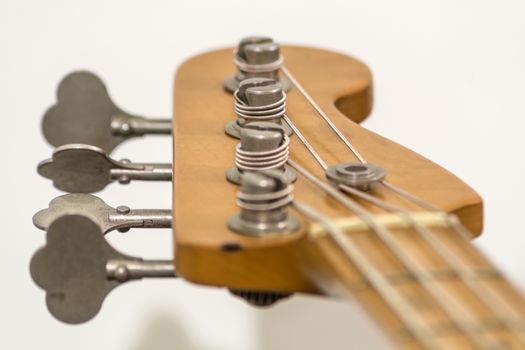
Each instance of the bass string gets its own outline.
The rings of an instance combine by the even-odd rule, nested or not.
[[[436,302],[459,329],[461,329],[468,338],[481,349],[487,348],[488,344],[479,334],[477,325],[468,321],[465,316],[467,313],[462,311],[462,307],[446,290],[443,284],[434,282],[440,282],[428,271],[420,268],[418,262],[409,255],[406,254],[387,229],[381,225],[374,219],[374,215],[359,204],[350,198],[345,196],[331,186],[320,180],[314,175],[292,160],[289,160],[289,164],[303,176],[352,212],[356,213],[372,230],[380,240],[392,253],[410,274],[425,290]]]
[[[431,336],[427,326],[418,320],[418,315],[413,306],[408,303],[401,295],[397,293],[380,271],[373,267],[366,256],[362,253],[355,243],[346,236],[333,222],[330,218],[294,199],[292,206],[298,211],[312,220],[320,223],[334,241],[345,254],[354,264],[383,298],[393,311],[407,327],[412,335],[422,344],[431,349],[441,349],[436,338]]]
[[[351,143],[349,139],[343,135],[343,134],[331,120],[328,116],[309,94],[306,90],[295,78],[287,68],[283,65],[281,69],[283,73],[292,83],[300,93],[309,103],[327,124],[330,128],[347,147],[361,163],[366,163],[365,159]],[[441,212],[440,209],[412,194],[384,180],[381,182],[384,186],[411,201],[419,206],[428,210]],[[319,154],[313,150],[313,146],[309,145],[307,147],[310,152],[316,159],[320,158]],[[301,141],[306,140],[306,139],[301,133]],[[285,120],[290,124],[291,120],[287,117]],[[294,124],[294,126],[290,125],[293,129],[298,129]],[[322,169],[326,170],[326,163],[323,162],[325,165]]]
[[[280,68],[284,75],[288,78],[301,94],[313,107],[317,112],[335,133],[338,137],[355,156],[361,163],[366,163],[365,159],[362,156],[358,151],[342,133],[335,125],[331,120],[315,101],[301,85],[289,71],[284,65]]]
[[[290,119],[286,114],[283,117],[284,121],[288,124],[293,131],[294,133],[300,140],[305,147],[310,153],[314,158],[322,169],[326,171],[328,167],[326,163],[322,158],[315,150],[314,148]]]
[[[485,304],[499,316],[501,322],[507,326],[510,330],[516,330],[516,325],[507,317],[502,317],[500,308],[496,307],[493,300],[498,299],[492,294],[481,293],[479,289],[473,287],[472,278],[466,278],[466,273],[458,268],[458,259],[454,256],[444,247],[436,242],[434,235],[427,229],[420,226],[409,213],[398,208],[394,211],[403,212],[405,218],[432,248],[434,248],[448,265],[453,258],[454,266],[450,267],[458,273],[458,274]],[[286,68],[284,67],[283,72],[292,83],[298,90],[314,108],[336,134],[351,151],[361,163],[365,163],[366,161],[337,128],[326,114]],[[410,193],[386,181],[382,181],[383,186],[423,208],[431,211],[443,213],[440,209]],[[301,141],[323,169],[326,170],[326,164],[300,131],[286,115],[285,120],[296,133]],[[444,216],[449,224],[459,235],[463,239],[469,240],[471,236],[470,232],[463,227],[459,221],[451,216],[445,214]],[[389,203],[382,201],[382,205],[392,206]],[[367,196],[368,201],[375,196]],[[389,207],[390,211],[395,208]],[[524,336],[520,331],[519,335]],[[347,186],[343,186],[342,190]],[[349,189],[356,191],[352,188]]]
[[[351,151],[361,163],[366,163],[365,159],[335,125],[328,116],[315,101],[301,84],[295,78],[285,66],[281,66],[283,74],[288,78],[301,94],[305,98],[328,125]],[[415,195],[383,179],[380,183],[386,188],[412,202],[422,208],[430,211],[445,214],[442,210],[428,202],[423,200]],[[323,169],[325,172],[327,168],[326,163],[295,125],[285,114],[285,120],[298,136],[301,141]],[[453,220],[449,214],[444,216],[452,228],[464,239],[468,241],[474,237],[458,220]]]
[[[408,222],[434,250],[441,258],[449,264],[453,271],[469,288],[497,317],[499,322],[504,325],[516,335],[525,343],[525,335],[523,332],[523,320],[517,319],[514,316],[503,311],[505,308],[500,302],[500,298],[479,279],[480,275],[488,275],[489,278],[494,277],[501,278],[501,274],[496,270],[492,268],[488,271],[481,270],[476,272],[469,268],[465,269],[464,264],[457,254],[451,252],[443,242],[437,238],[431,230],[417,222],[409,212],[402,208],[391,204],[379,198],[375,197],[357,189],[344,185],[339,185],[342,191],[360,198],[388,211],[398,214]],[[457,219],[449,218],[450,215],[446,214],[444,216],[446,221],[450,220],[457,221]]]

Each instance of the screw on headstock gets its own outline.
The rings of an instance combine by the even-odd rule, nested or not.
[[[283,61],[280,51],[280,45],[268,37],[256,36],[243,38],[234,51],[234,63],[237,69],[236,74],[229,77],[224,81],[224,87],[228,92],[233,92],[239,88],[239,84],[247,78],[260,77],[268,78],[276,80],[280,85],[283,90],[288,91],[291,86],[289,81],[283,77],[279,77],[279,70]]]
[[[117,286],[128,281],[149,277],[176,277],[173,261],[169,260],[149,261],[123,254],[119,252],[109,245],[104,238],[100,228],[96,223],[87,217],[79,215],[65,215],[52,222],[47,231],[47,244],[36,252],[32,258],[30,266],[31,275],[36,284],[46,291],[46,304],[52,315],[63,322],[75,324],[88,321],[98,313],[107,294]]]
[[[171,134],[171,119],[150,119],[130,114],[117,107],[110,97],[104,84],[99,77],[92,73],[85,71],[77,71],[68,75],[61,81],[57,90],[57,103],[49,108],[42,119],[42,129],[45,137],[49,143],[56,147],[73,143],[80,143],[93,145],[101,148],[109,153],[122,142],[131,137],[142,136],[146,134]]]
[[[115,208],[108,205],[101,199],[91,194],[77,193],[72,193],[55,198],[49,203],[49,207],[38,212],[33,217],[33,222],[36,227],[43,230],[47,230],[50,225],[57,219],[65,215],[79,214],[88,217],[98,225],[104,234],[114,230],[125,232],[132,228],[170,228],[172,225],[172,217],[171,210],[153,209],[132,209],[126,206],[119,206]]]
[[[126,160],[122,161],[117,161],[111,158],[100,148],[88,145],[75,144],[58,147],[53,153],[52,158],[42,161],[38,166],[38,173],[43,176],[52,180],[55,187],[65,192],[88,193],[100,191],[108,184],[116,180],[123,184],[127,184],[132,180],[155,181],[172,181],[172,165],[161,163],[150,164],[140,163],[132,163]]]

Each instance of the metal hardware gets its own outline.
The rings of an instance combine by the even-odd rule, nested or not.
[[[290,297],[293,293],[272,292],[268,292],[247,290],[229,289],[232,294],[238,297],[243,299],[250,304],[257,307],[264,307],[272,305],[281,300]]]
[[[287,183],[282,173],[275,170],[266,170],[259,172],[247,172],[243,174],[241,181],[241,186],[240,190],[237,194],[237,205],[241,208],[241,212],[232,216],[228,222],[228,227],[238,233],[253,236],[272,234],[280,234],[291,233],[299,228],[300,224],[298,219],[288,214],[287,209],[288,205],[293,201],[293,186]]]
[[[101,148],[109,153],[122,142],[131,137],[142,136],[146,134],[171,134],[172,127],[170,119],[148,119],[125,112],[115,105],[111,99],[104,84],[100,78],[91,72],[83,71],[77,71],[68,75],[60,82],[57,92],[57,102],[45,113],[42,123],[42,129],[45,137],[49,143],[56,147],[73,143],[80,143],[93,145]]]
[[[236,138],[240,138],[240,132],[242,128],[251,123],[258,121],[272,122],[283,127],[287,135],[291,135],[293,131],[287,123],[282,123],[282,119],[286,111],[286,95],[276,81],[268,78],[251,78],[243,81],[234,94],[235,100],[234,109],[237,119],[228,123],[225,127],[225,132],[230,136]]]
[[[108,184],[115,180],[122,184],[127,184],[132,180],[155,181],[172,181],[172,164],[154,164],[132,163],[128,160],[117,161],[112,159],[100,148],[88,145],[78,144],[70,144],[56,148],[51,158],[43,161],[38,166],[38,173],[47,178],[52,179],[55,187],[66,192],[87,193],[100,191]]]
[[[283,63],[283,59],[280,53],[280,46],[270,38],[266,37],[253,36],[242,39],[233,53],[233,59],[237,69],[237,73],[227,78],[224,83],[224,88],[231,93],[238,89],[240,83],[247,78],[258,77],[270,78],[278,81],[283,90],[288,91],[291,85],[287,79],[279,76],[279,70]]]
[[[36,252],[32,258],[30,266],[31,275],[36,284],[46,291],[46,304],[52,315],[63,322],[75,324],[85,322],[94,317],[100,309],[105,297],[112,289],[125,282],[142,278],[159,277],[176,277],[173,261],[145,261],[139,258],[122,254],[109,245],[104,238],[100,227],[88,217],[77,215],[67,215],[58,218],[52,222],[47,231],[47,244]]]
[[[326,177],[331,181],[339,185],[343,184],[352,187],[358,188],[362,190],[368,190],[372,184],[382,181],[386,175],[386,171],[382,168],[369,163],[342,163],[337,165],[329,166],[326,170]]]
[[[276,124],[269,122],[252,122],[241,129],[240,143],[236,146],[235,161],[235,166],[229,169],[226,174],[227,179],[234,184],[240,184],[242,175],[246,171],[269,170],[273,169],[281,171],[287,183],[295,182],[297,176],[296,172],[287,165],[289,154],[289,139],[282,127]]]
[[[172,225],[172,217],[171,210],[153,209],[131,209],[126,206],[119,206],[115,208],[109,206],[101,199],[91,194],[77,193],[72,193],[55,198],[49,203],[49,207],[38,212],[33,217],[33,222],[36,227],[45,231],[57,218],[67,215],[79,214],[88,217],[98,225],[104,234],[114,230],[125,232],[132,228],[170,228]]]
[[[106,266],[107,279],[112,280],[116,280],[121,283],[144,278],[162,278],[177,277],[172,260],[146,260],[138,259],[112,259],[107,261]]]

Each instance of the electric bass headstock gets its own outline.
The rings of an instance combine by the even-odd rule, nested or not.
[[[474,233],[481,232],[482,204],[478,195],[454,175],[423,157],[358,125],[370,113],[372,100],[372,75],[365,64],[344,54],[307,47],[283,46],[280,51],[289,75],[283,74],[281,62],[264,61],[266,68],[274,71],[258,78],[257,67],[238,65],[238,70],[253,70],[251,79],[245,80],[234,94],[222,87],[225,78],[231,75],[232,67],[231,48],[209,52],[190,59],[179,67],[175,81],[174,104],[174,198],[176,265],[181,276],[194,282],[240,289],[292,292],[297,291],[313,292],[318,289],[302,270],[301,251],[311,220],[291,208],[287,213],[300,221],[300,228],[286,234],[237,232],[228,225],[230,218],[241,211],[238,204],[244,202],[236,193],[247,195],[235,182],[235,174],[249,169],[266,168],[283,169],[282,175],[289,178],[291,173],[298,175],[293,185],[293,197],[332,217],[346,217],[355,215],[302,176],[292,166],[279,163],[283,157],[296,163],[324,182],[335,183],[332,178],[358,178],[347,185],[360,188],[371,179],[371,193],[385,201],[417,210],[423,209],[385,186],[375,164],[386,170],[385,180],[444,211],[455,214]],[[368,163],[363,166],[292,82],[292,78],[297,81]],[[301,142],[303,136],[329,169],[326,175],[323,167]],[[292,86],[288,92],[278,83],[284,79]],[[280,126],[282,131],[261,125],[261,121]],[[288,119],[300,133],[291,134]],[[243,135],[234,130],[246,122]],[[377,211],[372,205],[362,203],[368,210]],[[238,49],[235,61],[243,61]],[[286,143],[286,150],[278,149]],[[270,76],[274,81],[264,80]]]
[[[372,76],[366,64],[346,55],[322,49],[280,45],[266,37],[248,37],[235,47],[207,52],[189,59],[178,68],[175,80],[173,121],[150,119],[126,113],[113,103],[100,79],[85,71],[69,75],[59,86],[57,103],[47,112],[42,126],[46,137],[57,148],[51,158],[39,164],[39,174],[51,179],[57,188],[74,193],[54,199],[48,208],[34,215],[34,224],[47,232],[47,245],[34,256],[30,269],[37,284],[46,290],[48,307],[61,320],[74,323],[86,321],[97,313],[107,292],[123,282],[144,277],[181,277],[191,282],[226,288],[255,305],[265,306],[298,292],[336,296],[352,295],[380,320],[398,342],[410,344],[414,341],[428,348],[478,346],[476,325],[466,322],[464,314],[478,320],[488,313],[513,333],[517,315],[508,316],[515,310],[525,310],[521,297],[505,284],[504,298],[485,292],[502,275],[467,242],[482,230],[482,203],[480,197],[456,176],[424,157],[359,125],[372,109]],[[114,180],[124,184],[132,180],[173,180],[173,208],[133,210],[125,206],[112,207],[88,193],[101,190]],[[147,261],[119,253],[107,244],[103,236],[112,230],[124,231],[136,227],[173,227],[174,261]],[[134,163],[110,158],[110,151],[128,137],[150,134],[173,134],[173,164]],[[501,341],[499,331],[487,328],[482,335],[488,343]],[[499,305],[507,299],[519,307]],[[439,333],[444,329],[454,328],[456,333]],[[509,343],[517,340],[509,335]]]

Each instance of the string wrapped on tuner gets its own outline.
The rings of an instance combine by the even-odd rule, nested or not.
[[[290,140],[281,126],[270,122],[253,122],[241,130],[240,143],[236,146],[235,155],[234,166],[227,171],[226,176],[229,181],[235,184],[240,184],[243,173],[253,171],[275,170],[281,173],[288,184],[296,180],[297,176],[294,170],[287,166],[289,158],[289,150]]]
[[[288,80],[280,76],[279,72],[284,60],[280,50],[280,45],[268,37],[252,36],[241,40],[233,52],[233,61],[238,71],[226,79],[224,83],[224,88],[228,91],[232,93],[239,88],[240,83],[246,79],[257,77],[270,78],[277,81],[280,86],[286,91],[290,89],[290,84]]]
[[[270,122],[283,127],[287,135],[291,135],[293,132],[287,123],[283,123],[283,118],[286,113],[286,95],[279,83],[272,79],[259,77],[257,78],[250,78],[241,82],[239,87],[234,93],[234,111],[237,119],[230,122],[225,126],[225,132],[230,136],[236,138],[240,138],[241,130],[251,123],[258,122]]]
[[[281,169],[287,163],[289,155],[289,139],[287,135],[282,135],[283,139],[282,143],[277,148],[264,151],[251,151],[243,149],[242,142],[236,146],[235,155],[235,164],[238,169],[242,171],[255,171],[260,170]]]
[[[286,111],[286,94],[281,90],[276,93],[282,97],[275,102],[271,102],[261,105],[249,105],[246,100],[246,97],[242,95],[245,91],[239,89],[234,92],[234,110],[237,117],[244,120],[244,122],[248,123],[252,121],[271,121],[276,123],[280,123],[282,118]],[[258,86],[264,86],[272,88],[275,83],[273,80],[261,78],[254,78],[247,82],[249,83],[253,82],[262,83]],[[268,82],[268,85],[263,85],[261,84]],[[266,101],[259,101],[259,103],[263,103]],[[269,95],[266,99],[269,99]]]
[[[240,189],[237,195],[237,205],[240,209],[239,213],[232,216],[228,221],[228,227],[237,233],[254,236],[260,235],[282,233],[290,233],[296,230],[300,225],[298,219],[293,216],[288,215],[287,208],[293,201],[293,185],[287,183],[283,176],[280,172],[273,170],[265,170],[267,171],[249,172],[243,175]]]

